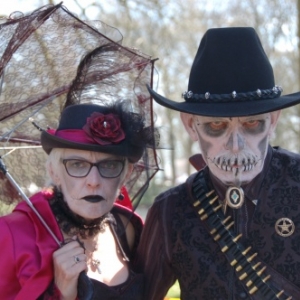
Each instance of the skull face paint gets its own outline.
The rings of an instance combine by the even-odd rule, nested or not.
[[[193,126],[205,161],[213,175],[227,185],[234,185],[248,183],[257,175],[261,172],[266,155],[270,136],[275,128],[277,118],[270,113],[260,115],[243,117],[223,118],[215,117],[193,116]]]

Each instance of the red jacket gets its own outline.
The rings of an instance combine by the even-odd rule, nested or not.
[[[0,284],[1,298],[7,300],[13,299],[17,300],[32,299],[36,299],[45,291],[52,281],[53,277],[53,271],[52,254],[59,246],[51,236],[38,218],[31,209],[25,202],[21,202],[16,207],[12,213],[6,216],[0,218],[0,244],[2,248],[0,258]],[[44,219],[59,240],[62,241],[62,234],[53,215],[47,200],[53,195],[45,191],[34,195],[31,199],[32,203]]]
[[[0,291],[1,299],[8,300],[22,300],[26,299],[31,300],[36,299],[45,292],[53,280],[53,272],[52,253],[60,247],[52,237],[28,204],[24,202],[19,203],[11,214],[4,216],[0,218],[0,243],[1,247],[0,262]],[[52,190],[45,190],[31,197],[31,201],[36,209],[47,223],[59,241],[63,241],[63,237],[48,202],[53,196]],[[58,299],[56,295],[47,299]],[[121,210],[131,211],[125,208]]]

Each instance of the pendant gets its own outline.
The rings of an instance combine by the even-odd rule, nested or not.
[[[244,201],[244,193],[242,188],[236,187],[229,187],[226,192],[226,196],[225,200],[227,205],[232,208],[234,209],[238,209],[243,205]]]
[[[101,274],[102,273],[100,267],[100,260],[96,259],[92,259],[92,266],[97,269],[98,273]]]

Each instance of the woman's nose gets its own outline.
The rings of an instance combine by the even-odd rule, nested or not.
[[[99,186],[101,182],[101,177],[99,172],[96,166],[93,166],[90,171],[88,175],[87,176],[87,183],[88,185],[93,187],[95,186]]]

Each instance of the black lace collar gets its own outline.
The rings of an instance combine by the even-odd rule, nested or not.
[[[79,235],[83,239],[90,237],[96,236],[100,232],[104,230],[104,225],[111,220],[110,215],[112,214],[109,213],[99,218],[89,221],[71,211],[68,205],[64,200],[63,195],[55,186],[54,188],[54,195],[50,202],[50,206],[55,216],[59,226],[63,232],[70,236]]]

